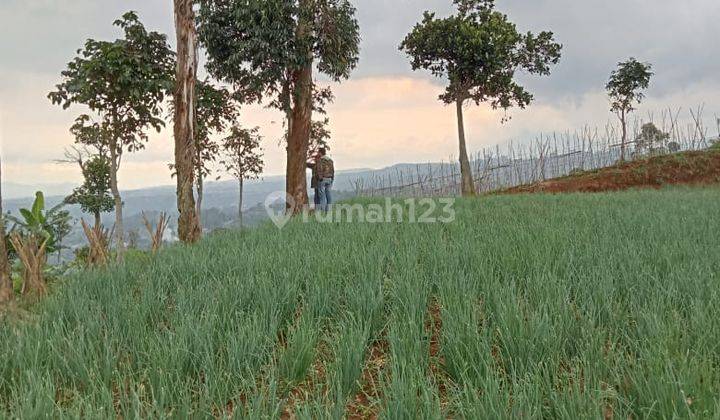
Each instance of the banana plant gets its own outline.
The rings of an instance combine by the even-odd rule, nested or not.
[[[46,242],[46,249],[49,254],[58,251],[60,248],[59,241],[65,236],[69,230],[69,223],[71,219],[70,213],[63,209],[65,202],[45,211],[45,199],[43,193],[38,190],[31,209],[23,208],[19,210],[22,219],[11,215],[6,215],[7,220],[14,223],[12,230],[15,231],[19,230],[26,234],[34,235]]]

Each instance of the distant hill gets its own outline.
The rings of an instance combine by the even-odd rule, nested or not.
[[[125,214],[132,215],[142,211],[151,212],[165,211],[171,213],[175,213],[175,185],[165,185],[139,189],[122,191],[122,195],[125,203]],[[3,182],[4,210],[13,212],[32,203],[35,191],[43,191],[50,205],[59,203],[77,185],[71,184],[49,184],[27,185],[8,182]],[[356,190],[357,183],[415,171],[419,166],[424,172],[430,167],[441,167],[441,163],[421,164],[405,163],[379,169],[370,169],[366,168],[338,171],[334,187],[336,191],[351,192]],[[206,182],[203,203],[205,209],[217,208],[237,214],[237,195],[238,187],[235,181]],[[285,190],[285,176],[269,176],[258,180],[246,181],[244,188],[244,208],[248,209],[262,203],[270,193]],[[72,213],[79,218],[82,214],[78,209]]]
[[[149,236],[146,232],[142,218],[143,211],[151,221],[156,220],[160,212],[167,212],[171,218],[168,230],[168,237],[175,238],[177,216],[175,186],[168,185],[123,191],[124,209],[126,232],[136,238],[140,247],[149,245]],[[234,181],[206,182],[203,203],[203,227],[208,232],[234,225],[238,212],[238,184]],[[34,199],[33,192],[39,190],[45,193],[48,208],[57,204],[76,186],[67,184],[27,185],[5,182],[3,186],[4,201],[3,206],[4,211],[17,214],[20,208],[30,207]],[[244,187],[244,197],[243,201],[244,223],[251,226],[260,223],[268,218],[264,208],[264,203],[267,196],[274,192],[285,190],[285,176],[270,176],[259,180],[247,181]],[[405,165],[397,165],[379,170],[367,169],[358,169],[338,171],[335,185],[336,199],[352,197],[358,180],[366,180],[396,172],[397,168]],[[83,213],[78,206],[67,206],[76,223],[72,233],[64,240],[69,249],[64,251],[63,259],[72,258],[72,249],[86,245],[86,240],[79,225],[80,218],[91,220],[91,216]],[[114,213],[103,214],[103,223],[107,226],[114,225]]]
[[[42,190],[47,196],[62,196],[70,194],[76,185],[71,183],[27,184],[8,182],[4,181],[2,185],[2,195],[4,200],[13,199],[20,199],[29,197],[33,195],[35,191]]]

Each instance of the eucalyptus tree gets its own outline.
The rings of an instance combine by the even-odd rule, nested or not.
[[[297,212],[308,202],[305,169],[305,162],[311,133],[314,96],[328,91],[318,89],[313,78],[314,69],[337,82],[348,78],[358,62],[360,36],[355,7],[347,0],[200,0],[199,23],[199,35],[208,55],[207,70],[216,78],[233,85],[235,98],[244,103],[260,102],[269,98],[269,105],[282,110],[287,118],[289,134],[287,147],[286,192],[296,204],[290,211]]]
[[[242,213],[244,181],[248,179],[255,179],[259,177],[263,170],[264,164],[262,152],[260,145],[262,138],[258,133],[259,128],[247,129],[235,124],[231,129],[231,133],[223,140],[222,147],[225,156],[224,160],[220,162],[226,171],[238,181],[239,190],[238,211],[238,221],[242,227]]]
[[[190,243],[195,242],[201,237],[200,219],[196,207],[194,192],[194,183],[196,151],[196,81],[198,60],[197,41],[197,35],[195,23],[194,0],[174,0],[174,10],[177,45],[176,83],[174,95],[174,116],[175,166],[177,185],[177,206],[179,214],[178,225],[178,235],[181,241]]]
[[[134,12],[129,12],[113,23],[124,32],[124,38],[113,41],[100,41],[89,39],[62,73],[63,80],[48,97],[52,102],[67,108],[74,104],[84,105],[97,115],[97,122],[88,114],[80,115],[72,129],[79,135],[79,143],[101,141],[108,150],[110,167],[110,186],[114,201],[115,213],[115,229],[118,261],[122,261],[124,252],[123,204],[118,184],[118,175],[123,155],[143,149],[148,139],[148,128],[160,131],[164,124],[160,105],[174,86],[175,57],[167,42],[166,36],[156,32],[148,32]]]
[[[636,58],[631,58],[627,61],[619,63],[617,69],[613,71],[606,87],[611,104],[611,112],[615,113],[620,121],[622,132],[620,161],[625,160],[628,137],[627,121],[628,115],[634,111],[636,105],[641,103],[645,96],[643,91],[649,87],[652,75],[652,64],[640,62]]]
[[[554,41],[554,33],[545,31],[538,33],[520,33],[506,15],[496,10],[494,0],[454,0],[458,13],[445,18],[439,18],[433,13],[426,11],[422,21],[416,25],[399,47],[409,55],[413,70],[423,69],[428,70],[434,75],[448,80],[448,85],[439,99],[446,104],[456,104],[459,141],[459,156],[463,195],[475,195],[475,187],[466,145],[463,108],[467,101],[477,104],[487,103],[494,109],[508,109],[514,106],[524,108],[532,102],[534,96],[517,81],[516,76],[519,71],[540,75],[550,75],[550,65],[557,63],[560,58],[562,46]]]

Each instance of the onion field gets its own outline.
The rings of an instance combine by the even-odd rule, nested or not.
[[[270,224],[250,231],[216,233],[195,247],[173,246],[155,256],[136,254],[122,267],[80,274],[53,284],[48,298],[19,315],[10,314],[0,324],[0,418],[297,418],[301,419],[580,418],[706,418],[720,415],[720,187],[704,187],[593,194],[496,196],[456,201],[457,220],[447,224],[376,223],[305,223],[297,219],[281,230]]]

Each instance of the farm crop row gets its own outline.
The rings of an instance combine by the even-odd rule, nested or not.
[[[51,296],[22,316],[9,318],[0,327],[0,417],[116,417],[388,418],[393,419],[460,417],[466,418],[703,417],[719,413],[720,299],[719,273],[720,191],[717,187],[588,195],[494,197],[456,202],[457,220],[450,224],[325,224],[292,222],[281,232],[270,225],[253,231],[219,234],[194,247],[173,247],[154,257],[135,257],[121,268],[81,274],[54,286]]]

